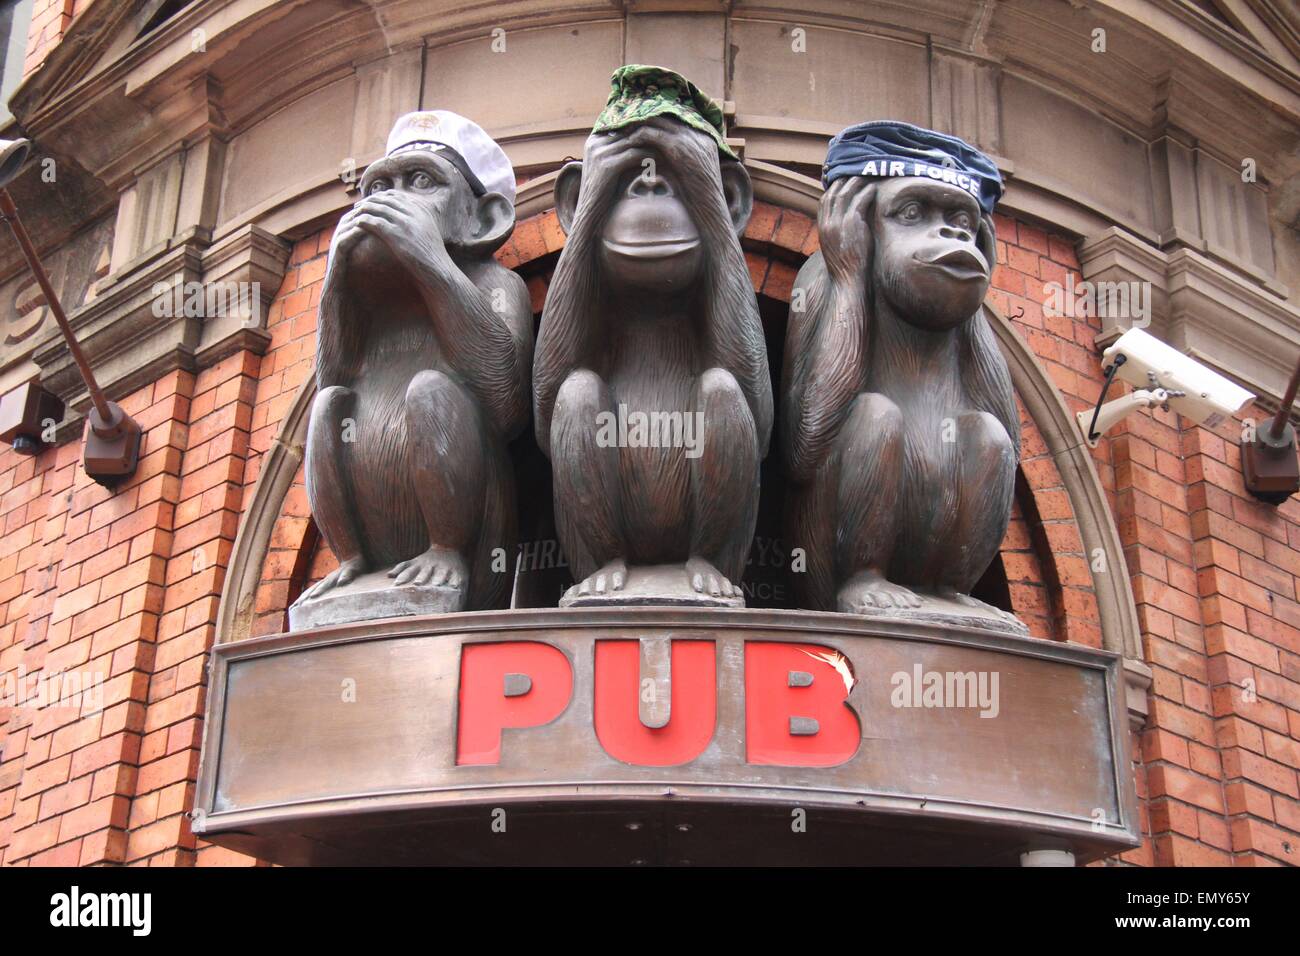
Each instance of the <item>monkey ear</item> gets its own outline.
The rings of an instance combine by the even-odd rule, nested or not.
[[[996,237],[994,224],[991,215],[981,215],[976,244],[985,258],[991,271],[996,263]]]
[[[490,254],[500,247],[509,237],[515,225],[515,213],[513,205],[500,193],[490,192],[474,199],[472,233],[457,245],[468,253]]]
[[[749,174],[741,163],[733,160],[723,160],[721,166],[721,175],[724,194],[735,232],[738,237],[742,235],[752,213],[753,201],[753,189]]]
[[[557,175],[554,188],[555,207],[559,223],[565,234],[569,234],[577,206],[582,178],[582,161],[570,161],[563,166]]]

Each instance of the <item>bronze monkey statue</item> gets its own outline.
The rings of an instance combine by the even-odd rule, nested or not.
[[[632,65],[616,70],[608,103],[585,146],[584,159],[562,168],[555,187],[558,218],[567,236],[544,307],[534,366],[535,437],[552,462],[557,532],[578,581],[560,604],[668,603],[744,606],[740,580],[756,521],[760,462],[767,452],[773,412],[766,348],[755,296],[739,240],[753,207],[749,176],[723,138],[721,109],[686,79],[663,68]]]
[[[319,391],[311,410],[306,451],[307,490],[314,517],[340,566],[300,597],[290,611],[293,628],[384,616],[505,607],[515,549],[516,501],[506,443],[527,425],[532,318],[524,282],[492,257],[514,230],[515,175],[505,154],[478,125],[451,112],[430,110],[401,117],[390,135],[386,156],[365,170],[356,206],[341,218],[331,244],[319,313],[316,378]]]
[[[807,261],[796,278],[786,342],[780,441],[791,489],[786,508],[789,545],[806,550],[807,570],[793,575],[802,602],[812,609],[925,616],[931,611],[982,616],[1019,631],[1019,621],[970,597],[970,591],[996,555],[1009,521],[1019,449],[1019,423],[1009,371],[982,310],[996,251],[992,215],[1002,181],[993,162],[960,139],[901,123],[876,121],[849,128],[833,139],[828,151],[819,216],[820,251]]]

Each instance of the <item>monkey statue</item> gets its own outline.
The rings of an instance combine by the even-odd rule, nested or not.
[[[792,575],[802,604],[813,609],[907,617],[974,617],[1002,630],[1025,631],[1017,619],[970,596],[970,592],[996,555],[1009,521],[1019,449],[1019,423],[1009,371],[982,310],[996,252],[992,210],[1002,191],[995,163],[960,139],[903,123],[884,121],[856,125],[835,136],[828,149],[818,221],[821,251],[807,261],[795,278],[783,371],[780,443],[790,488],[786,515],[790,545],[806,553],[806,570]]]
[[[544,306],[533,370],[536,440],[552,462],[557,533],[578,582],[561,598],[561,606],[600,604],[688,604],[744,606],[740,582],[757,515],[760,462],[768,449],[773,411],[766,350],[756,299],[739,241],[752,209],[752,187],[747,173],[724,140],[720,107],[680,75],[659,67],[630,65],[614,72],[609,100],[585,145],[584,160],[563,166],[555,185],[557,216],[567,236]]]
[[[310,415],[305,459],[307,491],[314,519],[339,562],[338,568],[302,595],[290,610],[291,629],[398,615],[504,607],[515,546],[516,502],[507,442],[527,425],[533,314],[524,282],[492,257],[514,230],[515,174],[505,154],[476,123],[444,110],[403,115],[391,132],[385,156],[368,167],[360,183],[360,198],[339,223],[331,243],[319,312],[316,378],[318,389]]]

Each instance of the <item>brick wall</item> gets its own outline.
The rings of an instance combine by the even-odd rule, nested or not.
[[[57,46],[75,15],[88,6],[91,0],[35,0],[33,8],[24,64],[24,76],[29,75],[42,65],[47,55]]]
[[[198,374],[175,372],[122,401],[147,430],[140,471],[114,495],[85,479],[76,442],[28,459],[0,450],[0,679],[82,670],[104,675],[102,707],[0,706],[0,864],[230,865],[257,861],[194,840],[184,814],[193,796],[204,699],[205,663],[232,540],[266,454],[312,365],[316,311],[330,233],[299,242],[267,320],[272,344],[264,357],[241,352]],[[1150,723],[1135,745],[1145,845],[1123,856],[1128,863],[1265,865],[1296,862],[1300,828],[1300,602],[1300,504],[1295,499],[1277,509],[1253,501],[1240,483],[1237,422],[1210,432],[1160,411],[1132,416],[1101,442],[1095,458],[1121,533],[1138,605],[1146,660],[1154,670]],[[1070,503],[1038,431],[1023,413],[1023,483],[1002,555],[1016,609],[1042,637],[1100,646],[1097,607]],[[998,217],[998,263],[989,300],[1014,322],[1074,410],[1094,404],[1103,380],[1094,343],[1098,320],[1044,315],[1042,285],[1079,269],[1071,244],[1032,225]],[[254,633],[278,632],[291,594],[332,567],[328,550],[315,545],[301,480],[284,501],[257,597]],[[808,217],[759,204],[744,240],[755,287],[772,298],[787,299],[799,261],[816,247]],[[563,245],[552,213],[522,222],[500,258],[526,275],[537,309],[545,296],[545,273],[531,268]]]

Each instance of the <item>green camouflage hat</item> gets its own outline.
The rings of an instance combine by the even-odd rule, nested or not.
[[[618,129],[662,115],[670,115],[711,136],[723,154],[734,159],[738,158],[735,152],[726,144],[722,110],[718,103],[702,92],[691,82],[676,72],[657,66],[631,64],[619,68],[612,74],[610,94],[606,105],[593,127],[593,133]]]

